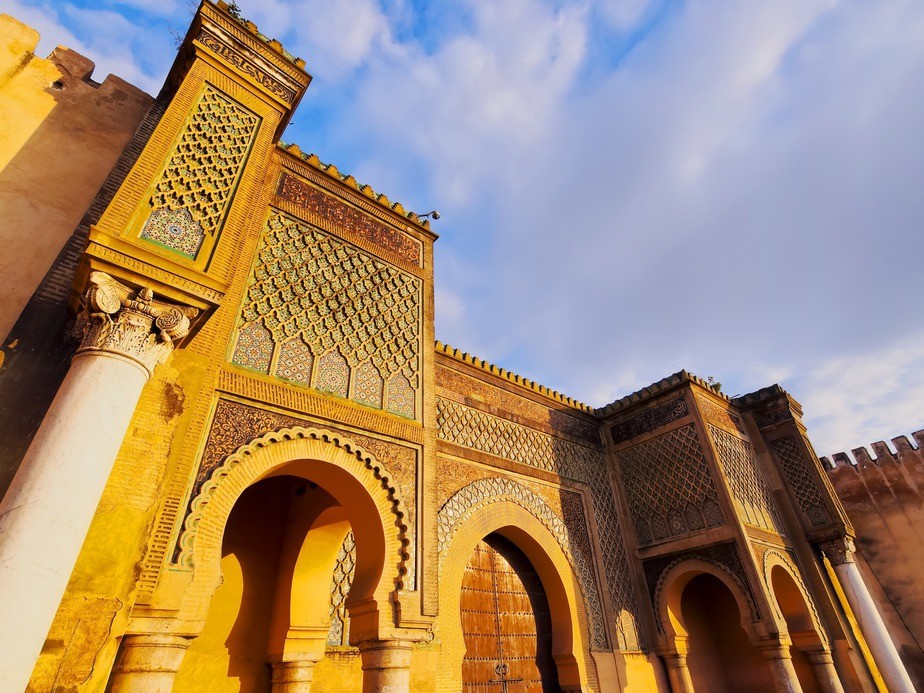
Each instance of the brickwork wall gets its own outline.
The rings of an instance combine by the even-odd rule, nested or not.
[[[851,455],[842,452],[820,459],[857,532],[858,563],[919,690],[924,690],[924,582],[924,551],[920,550],[924,542],[924,429],[912,434],[913,442],[903,435],[892,440],[896,453],[883,441],[872,443],[873,456],[865,447],[853,449]]]

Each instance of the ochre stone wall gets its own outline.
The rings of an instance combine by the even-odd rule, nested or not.
[[[150,95],[110,74],[100,85],[90,79],[94,66],[90,60],[67,48],[59,47],[45,60],[33,54],[39,39],[37,32],[7,15],[0,15],[0,152],[0,243],[6,252],[0,254],[0,282],[4,288],[0,305],[0,339],[4,340],[32,294],[75,228],[153,101]]]
[[[885,442],[872,443],[874,458],[865,447],[852,449],[853,458],[842,452],[820,459],[857,533],[858,564],[905,662],[919,689],[924,691],[924,578],[924,487],[924,429],[912,434],[914,445],[904,435],[891,440],[897,452],[893,453]]]

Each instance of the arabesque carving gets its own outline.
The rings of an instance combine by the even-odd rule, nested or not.
[[[420,356],[421,280],[381,261],[331,235],[274,209],[265,223],[263,244],[251,277],[232,361],[236,364],[345,397],[413,419],[418,415],[417,400],[420,384]],[[271,356],[274,349],[281,353],[271,373]]]
[[[783,526],[768,486],[760,469],[757,460],[749,443],[711,424],[707,424],[714,442],[737,509],[747,523],[772,531],[783,534]]]
[[[828,509],[828,505],[816,479],[808,467],[812,462],[803,455],[795,436],[790,435],[770,442],[770,447],[780,463],[780,467],[789,486],[795,496],[800,509],[808,524],[813,527],[831,524],[831,516]]]
[[[296,95],[295,89],[288,87],[259,67],[255,62],[256,56],[248,51],[246,56],[241,50],[238,50],[205,29],[201,29],[197,40],[246,74],[250,76],[272,93],[279,97],[285,102],[290,104],[294,102]]]
[[[332,575],[330,590],[331,596],[329,615],[331,624],[328,633],[327,644],[333,646],[349,646],[349,617],[346,607],[346,600],[352,584],[356,561],[356,549],[354,536],[352,531],[348,532],[338,553],[337,560]]]
[[[609,474],[602,452],[571,443],[443,398],[437,398],[437,422],[439,438],[457,444],[584,482],[591,490],[594,516],[597,523],[607,585],[613,606],[617,613],[616,627],[620,650],[638,650],[645,647],[638,624],[638,607],[630,576]]]
[[[724,524],[716,486],[710,472],[694,426],[690,424],[618,452],[615,457],[626,492],[627,499],[639,544],[646,545],[652,542],[685,535],[691,532]]]
[[[207,84],[179,134],[173,150],[153,188],[150,199],[151,212],[141,232],[141,238],[162,246],[188,258],[196,258],[206,233],[215,236],[223,221],[261,120],[258,116]]]
[[[732,544],[728,543],[699,549],[681,555],[665,556],[647,561],[643,563],[648,589],[657,613],[661,613],[667,576],[675,567],[690,561],[701,561],[712,566],[733,581],[746,601],[752,621],[762,620],[755,598],[736,547]],[[665,633],[664,625],[659,617],[656,624],[660,633]]]
[[[611,428],[611,433],[614,443],[621,443],[665,425],[679,420],[690,414],[685,397],[681,395],[666,402],[661,403],[629,418],[614,424]]]
[[[523,485],[503,477],[492,477],[471,483],[452,496],[441,508],[438,515],[438,550],[441,562],[458,526],[477,509],[486,504],[505,500],[521,506],[542,522],[557,540],[564,554],[569,559],[578,578],[590,618],[593,646],[599,649],[608,649],[604,626],[603,609],[597,589],[592,556],[585,553],[584,547],[571,541],[571,530],[538,495]]]
[[[162,362],[172,353],[176,342],[189,334],[190,319],[199,313],[196,309],[155,300],[153,292],[146,288],[134,290],[122,284],[103,272],[91,272],[89,286],[83,297],[83,305],[75,327],[81,338],[77,352],[114,352],[138,362],[151,375],[156,365]]]

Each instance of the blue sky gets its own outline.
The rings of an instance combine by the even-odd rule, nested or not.
[[[437,210],[437,338],[594,405],[601,405],[682,368],[718,379],[731,396],[780,381],[801,403],[819,455],[924,428],[924,327],[921,323],[924,249],[924,4],[914,0],[766,0],[726,2],[653,0],[489,0],[430,3],[406,0],[240,0],[242,13],[305,60],[315,79],[284,137],[417,211]],[[3,9],[41,30],[40,54],[64,43],[97,61],[96,80],[111,72],[156,93],[173,57],[175,32],[184,33],[193,9],[186,0],[88,2],[4,0]]]

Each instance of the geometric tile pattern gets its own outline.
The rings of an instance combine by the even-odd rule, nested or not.
[[[604,455],[598,451],[566,441],[446,399],[437,398],[437,432],[440,439],[534,467],[558,473],[562,476],[584,482],[590,487],[594,516],[596,520],[605,573],[605,581],[617,618],[614,628],[618,639],[617,647],[624,651],[644,649],[639,622],[637,603],[624,546],[609,473]]]
[[[748,524],[783,534],[783,527],[767,484],[757,465],[757,460],[749,443],[709,423],[708,428],[715,443],[719,458],[729,483],[737,510]]]
[[[337,561],[333,572],[330,590],[331,600],[329,614],[331,623],[326,643],[331,646],[344,646],[349,645],[349,618],[345,603],[352,583],[356,560],[356,550],[353,532],[349,531],[346,536],[338,554]]]
[[[694,425],[690,424],[619,452],[616,457],[639,544],[646,545],[656,541],[684,535],[694,531],[724,524],[718,502],[718,494],[696,434]]]
[[[162,246],[192,259],[196,257],[204,237],[204,233],[199,225],[193,221],[189,211],[185,209],[173,210],[165,208],[154,209],[149,217],[141,234],[141,238]]]
[[[348,393],[350,370],[346,359],[335,350],[326,354],[319,359],[316,389],[346,398]]]
[[[458,527],[464,519],[480,506],[505,499],[521,506],[542,522],[555,537],[578,577],[581,588],[589,612],[594,648],[607,649],[607,641],[603,627],[603,611],[595,582],[591,556],[585,554],[580,544],[572,543],[569,529],[547,504],[535,493],[521,484],[504,477],[493,477],[473,482],[463,488],[446,501],[438,514],[438,553],[443,554]]]
[[[306,386],[310,385],[310,381],[314,359],[309,346],[299,337],[294,337],[280,345],[278,362],[275,371],[275,375],[280,378],[298,383]]]
[[[365,361],[357,367],[355,374],[354,394],[353,399],[359,403],[381,409],[382,403],[384,382],[381,376],[370,361]]]
[[[258,116],[207,85],[182,130],[163,171],[154,187],[150,200],[152,213],[140,236],[194,259],[206,231],[213,236],[221,224],[261,120]],[[157,212],[185,210],[185,217],[167,217]]]
[[[270,332],[259,323],[255,322],[243,326],[239,331],[237,344],[232,359],[233,363],[264,373],[268,373],[271,361],[274,346]]]
[[[388,387],[388,411],[410,418],[415,418],[415,392],[408,378],[402,373],[396,373],[391,377]]]
[[[368,366],[362,370],[363,384],[354,383],[352,390],[365,398],[362,403],[380,407],[386,397],[392,411],[414,418],[419,384],[422,281],[310,225],[273,209],[265,225],[262,243],[251,277],[241,316],[242,325],[260,323],[270,332],[272,341],[279,346],[298,336],[316,358],[310,363],[303,357],[301,370],[293,371],[289,359],[285,360],[288,376],[278,371],[273,374],[305,384],[312,382],[312,375],[303,369],[315,367],[315,387],[345,398],[350,391],[349,375],[367,361],[393,392],[377,396]],[[340,361],[335,368],[330,358]]]
[[[831,520],[825,499],[816,482],[807,468],[807,462],[802,454],[794,436],[785,436],[770,443],[772,449],[779,462],[789,487],[793,492],[802,511],[811,526],[817,526],[829,524]]]

